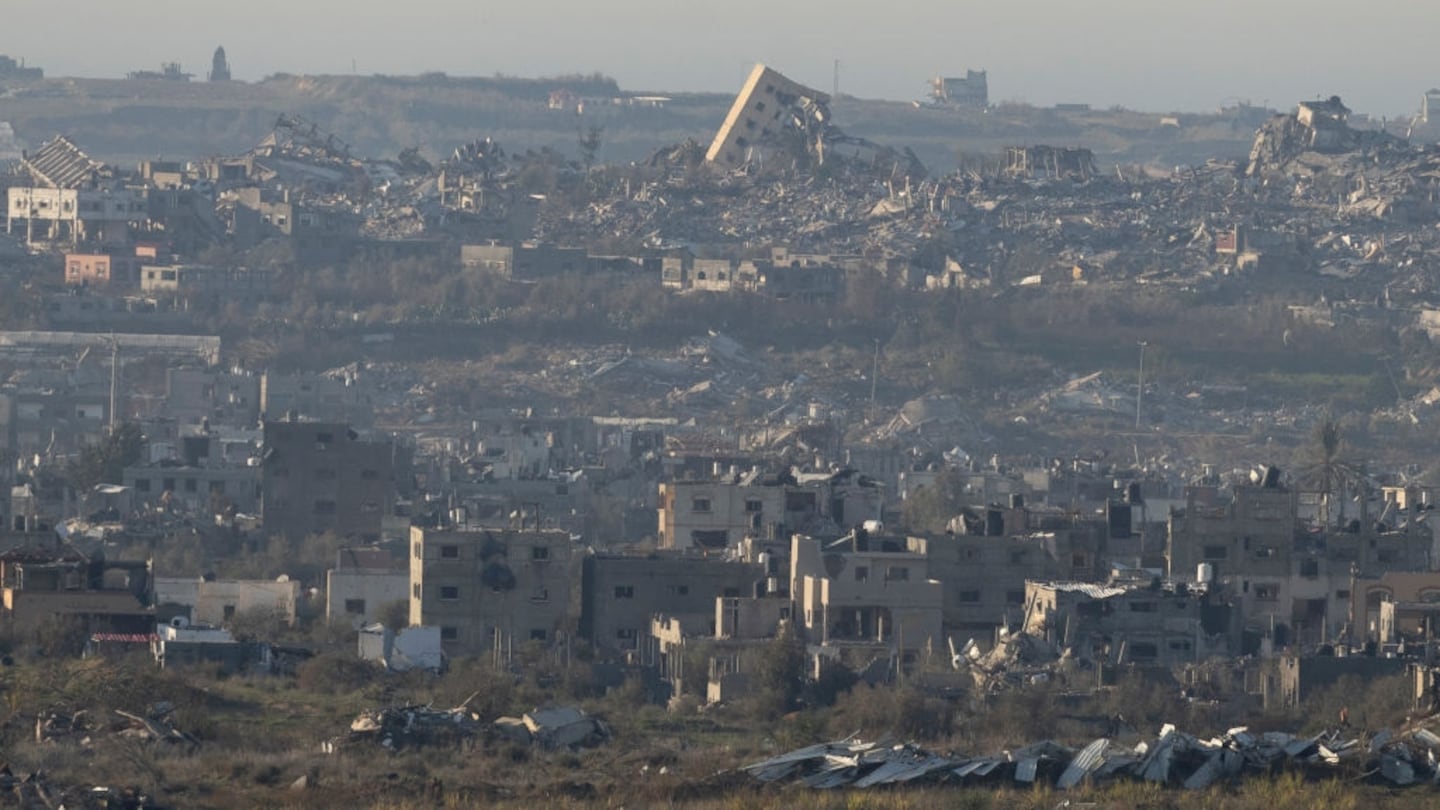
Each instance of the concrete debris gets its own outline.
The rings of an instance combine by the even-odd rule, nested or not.
[[[489,724],[482,722],[479,715],[467,708],[473,695],[460,705],[447,711],[419,705],[364,711],[353,720],[348,735],[322,742],[322,751],[328,754],[352,745],[376,743],[392,751],[418,747],[449,744],[458,745],[482,735],[523,745],[534,745],[550,750],[601,745],[612,737],[607,724],[575,707],[561,707],[535,710],[520,717],[501,717]]]
[[[502,717],[495,721],[495,726],[504,737],[535,744],[547,749],[586,747],[598,745],[609,740],[611,736],[610,728],[603,721],[588,715],[577,707],[558,707],[544,710],[538,709],[527,713],[520,718]],[[524,736],[519,735],[522,727],[525,732]]]
[[[987,780],[1050,785],[1066,791],[1086,782],[1129,778],[1197,791],[1219,782],[1266,775],[1281,767],[1353,777],[1374,777],[1400,787],[1426,782],[1440,783],[1440,734],[1440,714],[1403,729],[1382,731],[1367,740],[1348,737],[1344,728],[1304,737],[1281,732],[1254,733],[1243,727],[1233,728],[1216,737],[1203,738],[1181,732],[1167,723],[1155,738],[1129,748],[1107,737],[1097,738],[1077,751],[1055,741],[1046,740],[991,756],[937,755],[912,744],[881,744],[849,739],[809,746],[740,768],[760,782],[798,781],[818,790],[844,787],[863,788],[914,781],[955,784]]]
[[[201,742],[198,738],[176,727],[173,718],[174,706],[168,702],[160,702],[149,707],[144,715],[140,715],[116,709],[116,714],[129,721],[130,725],[118,732],[118,736],[148,742],[165,742],[175,744],[182,743],[197,747]]]
[[[16,775],[8,763],[0,763],[0,806],[21,808],[25,810],[53,810],[57,808],[71,808],[75,810],[157,810],[160,806],[139,786],[131,786],[115,788],[104,786],[61,786],[53,784],[42,769],[23,775]]]
[[[87,711],[83,710],[72,712],[58,708],[37,713],[35,724],[35,742],[44,743],[67,741],[75,741],[82,745],[88,745],[93,728]]]
[[[479,717],[467,708],[469,699],[459,706],[448,710],[436,709],[428,705],[412,705],[392,708],[362,711],[351,723],[349,735],[322,742],[322,751],[332,753],[341,748],[362,743],[376,743],[392,751],[441,744],[457,744],[474,736],[481,728]]]
[[[161,742],[199,746],[200,739],[178,728],[173,719],[174,705],[165,700],[147,708],[143,715],[116,709],[115,713],[126,722],[108,729],[98,725],[86,710],[71,712],[60,707],[38,713],[35,722],[35,742],[42,744],[73,744],[83,748],[91,747],[100,733],[108,731],[116,738],[150,742]]]

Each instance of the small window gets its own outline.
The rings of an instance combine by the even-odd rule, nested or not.
[[[886,571],[886,581],[908,581],[910,578],[910,569],[905,566],[889,566]]]
[[[333,443],[333,434],[326,432],[316,432],[316,442],[320,449],[324,449],[323,446]]]
[[[668,591],[672,596],[687,596],[689,593],[689,586],[684,584],[674,585],[669,586]]]
[[[614,597],[617,599],[630,599],[634,598],[634,587],[626,585],[627,586],[615,586],[614,591]]]
[[[529,634],[530,640],[539,641],[546,641],[548,636],[547,630],[541,629],[532,629]]]
[[[638,633],[636,629],[632,628],[619,628],[616,632],[616,638],[622,640],[634,640],[638,638]]]
[[[699,513],[709,513],[711,510],[711,499],[702,497],[696,497],[692,499],[692,512]]]
[[[1278,599],[1279,593],[1279,586],[1276,584],[1257,584],[1255,588],[1255,599],[1259,601],[1274,601]]]
[[[1139,660],[1143,660],[1154,659],[1158,657],[1158,648],[1154,643],[1142,642],[1137,642],[1130,645],[1130,653],[1133,658]]]
[[[440,557],[443,559],[458,559],[460,555],[459,552],[459,546],[451,544],[452,545],[442,545],[440,548]]]
[[[232,604],[223,605],[222,612],[223,617],[226,621],[234,618],[236,611],[236,606]]]
[[[363,469],[360,475],[361,479],[369,481],[378,480],[379,476],[379,472],[374,469]]]
[[[1157,604],[1152,601],[1132,601],[1129,605],[1130,612],[1152,613],[1157,611]]]
[[[135,489],[140,492],[145,492],[147,493],[151,491],[152,485],[151,479],[145,478],[136,479],[135,484]]]
[[[459,590],[458,586],[441,586],[439,592],[439,598],[443,601],[451,601],[458,600],[459,596]]]
[[[1204,547],[1204,558],[1208,560],[1222,560],[1228,558],[1228,548],[1224,545],[1208,545]]]
[[[1006,603],[1012,605],[1023,605],[1025,601],[1025,592],[1022,590],[1008,590],[1006,593]]]
[[[210,493],[217,494],[223,494],[225,490],[225,481],[216,480],[209,482],[208,488]]]
[[[175,491],[176,485],[176,478],[164,478],[162,482],[162,491]]]
[[[549,602],[549,596],[548,589],[540,588],[530,597],[532,602]]]
[[[458,628],[451,626],[442,626],[440,632],[442,642],[443,641],[453,641],[458,640]]]
[[[423,559],[423,544],[417,542],[413,544],[412,552],[415,559]]]
[[[417,582],[412,584],[412,597],[416,599],[421,598],[421,584]]]
[[[538,561],[542,561],[550,559],[550,549],[546,546],[536,546],[532,548],[532,559]]]
[[[198,480],[191,478],[184,480],[183,488],[186,493],[194,493],[198,492]]]
[[[976,604],[981,601],[980,590],[963,590],[958,593],[958,601],[963,604]]]
[[[364,615],[366,608],[366,603],[364,599],[346,599],[344,602],[344,612],[348,614],[359,615]]]
[[[1337,590],[1335,593],[1336,598],[1346,600],[1350,599],[1351,595],[1350,590]]]
[[[728,598],[735,598],[740,596],[740,592],[739,588],[733,587],[725,587],[722,592],[722,596]]]
[[[855,582],[864,582],[868,581],[869,567],[867,566],[856,566],[855,571]]]
[[[745,504],[745,512],[753,514],[763,512],[763,501],[759,499],[746,499]]]

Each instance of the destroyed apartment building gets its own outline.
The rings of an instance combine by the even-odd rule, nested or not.
[[[815,155],[817,162],[823,162],[824,136],[830,117],[828,95],[793,81],[763,64],[756,64],[748,77],[706,154],[706,161],[732,168],[752,160],[763,161],[767,151],[783,156],[798,144],[804,152]],[[784,141],[786,137],[793,139],[788,145]]]

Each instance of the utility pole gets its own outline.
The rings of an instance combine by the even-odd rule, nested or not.
[[[1137,431],[1141,428],[1144,376],[1144,363],[1145,349],[1147,345],[1147,341],[1142,340],[1138,342],[1140,350],[1139,359],[1139,377],[1137,390],[1135,427]]]
[[[110,388],[109,415],[109,432],[112,437],[116,430],[116,415],[119,360],[119,344],[113,333],[109,340],[112,351],[112,362]]]
[[[875,349],[872,370],[872,383],[870,395],[870,404],[873,406],[875,402],[878,379],[878,366],[880,354],[880,340],[875,338]]]

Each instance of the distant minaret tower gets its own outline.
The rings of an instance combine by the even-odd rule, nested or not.
[[[231,81],[231,73],[224,47],[216,47],[213,57],[212,68],[209,74],[209,80],[213,82],[227,81]]]

